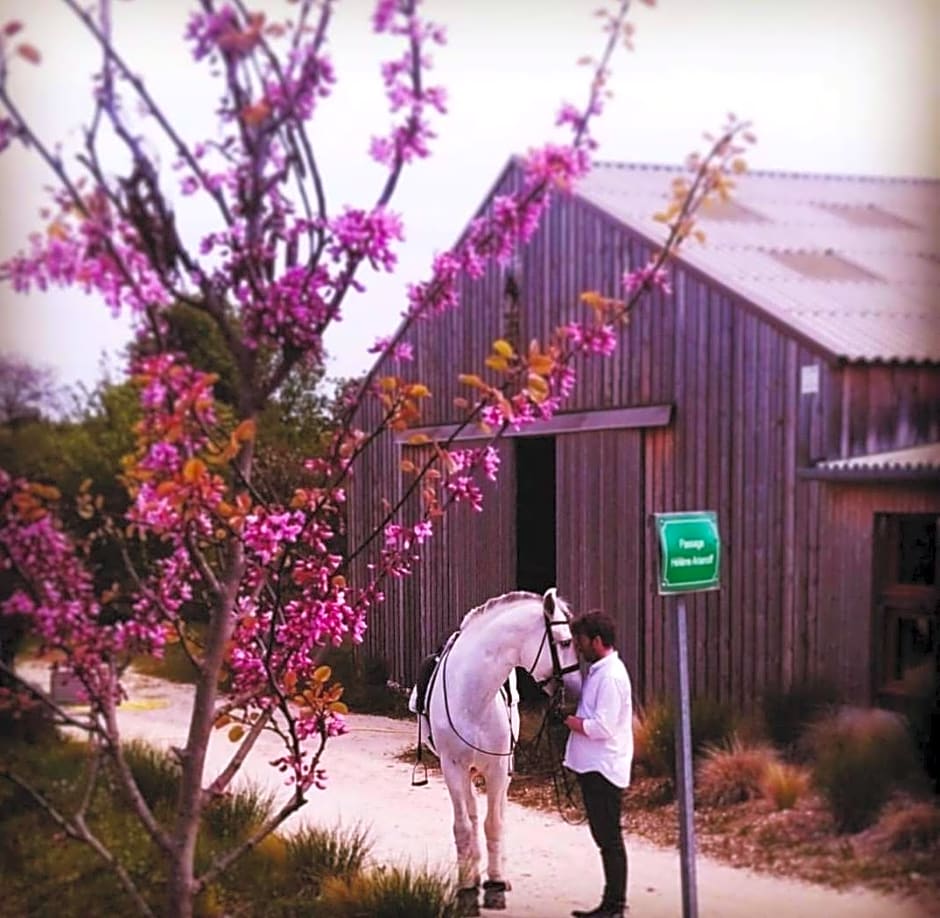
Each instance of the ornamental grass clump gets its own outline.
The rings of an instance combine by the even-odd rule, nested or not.
[[[889,852],[927,851],[940,841],[940,807],[929,801],[917,801],[883,814],[874,828],[872,841],[879,850]]]
[[[891,712],[874,709],[844,708],[836,713],[818,721],[809,728],[805,737],[805,745],[812,757],[813,782],[827,802],[838,830],[843,833],[860,831],[874,820],[891,791],[915,774],[915,758],[911,739],[902,720]]]
[[[676,761],[676,746],[675,735],[677,714],[671,702],[658,700],[645,708],[634,720],[634,760],[651,776],[675,779]],[[731,709],[725,705],[708,698],[696,698],[692,703],[690,712],[693,755],[697,758],[708,748],[720,746],[729,742],[735,731],[735,723]]]
[[[363,915],[372,918],[456,918],[460,913],[456,900],[455,884],[441,875],[431,872],[421,872],[409,867],[390,867],[371,870],[348,879],[330,878],[324,882],[321,894],[315,905],[315,914],[339,918],[358,918]]]
[[[761,794],[770,802],[777,811],[792,809],[799,801],[805,797],[811,788],[812,778],[810,771],[806,767],[772,760],[767,766],[759,782]]]
[[[302,879],[304,885],[318,890],[326,877],[332,877],[347,880],[361,872],[371,849],[371,840],[367,829],[358,824],[349,828],[310,826],[304,827],[287,839],[287,858],[291,872]]]
[[[761,795],[761,782],[769,767],[776,763],[776,751],[769,746],[745,744],[736,735],[724,746],[707,746],[703,751],[703,758],[697,769],[696,796],[703,803],[715,806],[729,805],[756,798]]]
[[[180,768],[177,762],[167,753],[141,740],[136,740],[124,745],[124,756],[143,798],[152,809],[162,804],[173,804],[178,793],[180,778]]]

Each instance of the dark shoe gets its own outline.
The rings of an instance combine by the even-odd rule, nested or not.
[[[618,907],[609,907],[603,904],[592,910],[572,910],[571,915],[575,918],[624,918],[624,914],[627,909]]]

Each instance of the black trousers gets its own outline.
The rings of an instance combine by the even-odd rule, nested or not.
[[[611,910],[623,909],[626,905],[627,857],[621,826],[621,806],[623,791],[598,772],[590,772],[577,775],[584,802],[592,838],[600,850],[605,878],[602,906]]]

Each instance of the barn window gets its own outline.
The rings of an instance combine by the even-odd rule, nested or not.
[[[875,660],[882,700],[918,697],[930,688],[928,684],[935,676],[940,658],[940,578],[938,574],[938,529],[940,518],[934,514],[877,514],[875,523],[876,635]]]

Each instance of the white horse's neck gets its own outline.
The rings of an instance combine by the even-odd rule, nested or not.
[[[533,664],[539,649],[542,619],[540,607],[537,602],[524,601],[475,621],[454,643],[448,663],[447,684],[459,685],[466,702],[483,704],[494,697],[515,667],[520,666],[528,670]]]

